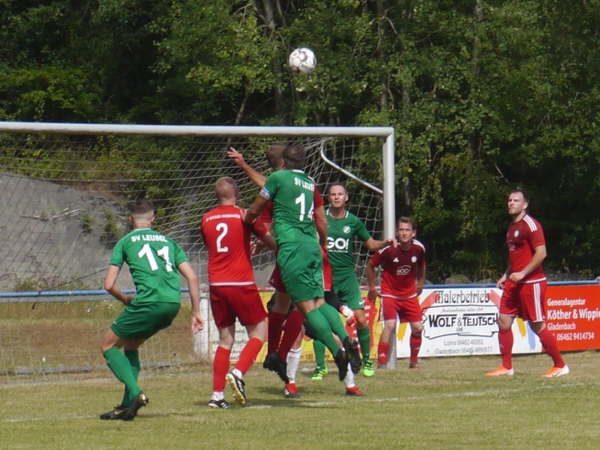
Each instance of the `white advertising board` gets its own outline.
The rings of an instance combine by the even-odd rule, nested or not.
[[[420,302],[423,309],[423,319],[424,329],[420,357],[443,356],[500,354],[497,336],[498,328],[496,321],[501,291],[495,288],[482,288],[447,288],[425,289],[420,296]],[[541,344],[527,323],[517,318],[513,324],[513,334],[514,338],[513,353],[535,353],[541,351]],[[409,342],[411,329],[407,323],[403,323],[398,327],[397,340],[397,357],[408,357],[410,353]]]

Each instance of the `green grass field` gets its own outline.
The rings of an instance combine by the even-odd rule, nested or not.
[[[346,396],[336,374],[331,372],[322,382],[311,381],[307,367],[298,377],[301,399],[290,400],[283,398],[281,385],[275,375],[257,366],[246,376],[249,404],[245,407],[234,405],[230,410],[211,410],[206,405],[211,392],[211,367],[196,365],[193,370],[159,373],[141,377],[141,384],[152,401],[133,422],[105,422],[97,417],[120,401],[121,385],[107,378],[37,383],[13,383],[0,385],[0,449],[85,449],[142,448],[146,449],[237,448],[418,448],[470,449],[493,448],[600,448],[599,418],[600,384],[597,352],[584,352],[565,355],[573,374],[557,379],[544,379],[540,377],[551,364],[546,355],[515,357],[516,375],[511,378],[487,378],[482,373],[498,364],[498,357],[437,358],[424,360],[422,369],[410,372],[402,359],[396,371],[379,371],[370,380],[358,375],[358,384],[368,395],[360,398]]]

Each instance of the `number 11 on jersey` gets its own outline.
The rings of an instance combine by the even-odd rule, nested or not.
[[[149,244],[145,244],[142,248],[138,253],[139,258],[145,257],[148,261],[151,270],[155,271],[159,269],[159,267]],[[161,257],[165,262],[165,268],[167,272],[173,272],[172,264],[169,258],[169,249],[166,245],[157,251],[157,255]]]

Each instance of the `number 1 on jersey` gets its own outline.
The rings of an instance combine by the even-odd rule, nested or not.
[[[300,222],[303,222],[306,214],[306,202],[305,193],[301,193],[295,200],[295,204],[300,204],[300,208],[299,219]],[[314,203],[312,203],[310,208],[308,212],[308,217],[311,221],[312,219],[314,207]]]
[[[159,267],[149,244],[145,244],[142,248],[138,253],[139,258],[145,257],[148,261],[151,271],[155,271],[159,269]],[[167,272],[173,272],[172,264],[169,258],[169,249],[166,245],[157,251],[157,253],[165,262],[165,268]]]

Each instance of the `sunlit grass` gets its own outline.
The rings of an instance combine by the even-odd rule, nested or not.
[[[206,405],[211,392],[211,367],[197,365],[194,371],[141,376],[140,383],[152,401],[132,423],[99,421],[98,416],[120,401],[121,385],[108,379],[52,383],[9,384],[0,386],[1,409],[0,416],[0,448],[144,448],[148,449],[193,448],[461,448],[600,448],[598,400],[600,396],[600,384],[597,352],[585,352],[565,355],[573,374],[549,381],[540,377],[552,363],[546,355],[524,356],[515,359],[516,376],[509,378],[487,378],[482,373],[498,364],[496,357],[441,358],[424,360],[421,370],[409,371],[402,359],[396,371],[378,371],[374,378],[357,377],[360,387],[368,394],[361,398],[347,397],[334,371],[321,382],[310,381],[308,366],[299,376],[300,399],[288,400],[283,397],[281,384],[274,375],[257,366],[246,377],[249,403],[246,407],[234,406],[228,410],[211,410]]]

